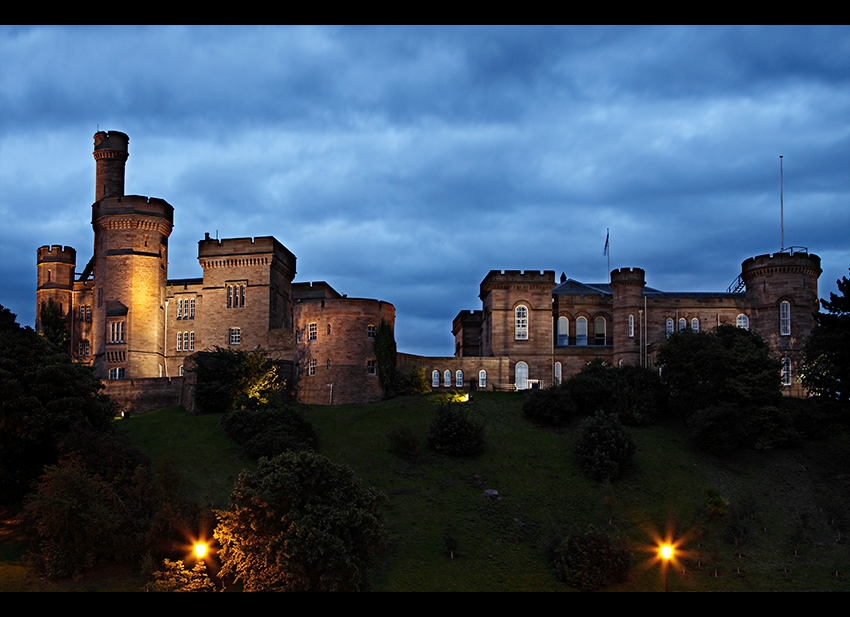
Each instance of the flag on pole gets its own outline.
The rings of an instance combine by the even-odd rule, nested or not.
[[[609,233],[606,229],[606,239],[603,254],[605,256],[607,256],[609,247]]]

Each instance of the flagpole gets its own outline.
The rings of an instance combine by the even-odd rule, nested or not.
[[[606,240],[604,249],[604,253],[607,257],[608,274],[609,280],[609,285],[611,281],[610,274],[611,271],[610,266],[610,258],[609,243],[609,239],[610,235],[609,228],[606,228]]]
[[[784,212],[783,189],[783,179],[782,160],[784,156],[780,155],[780,203],[781,207],[780,211],[781,225],[781,252],[785,251],[784,250]]]

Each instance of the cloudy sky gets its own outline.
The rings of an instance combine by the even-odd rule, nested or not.
[[[649,285],[667,291],[724,291],[739,273],[744,258],[780,250],[780,154],[784,157],[784,246],[803,246],[822,257],[821,297],[826,297],[850,266],[850,27],[379,27],[2,27],[0,40],[0,304],[17,313],[19,324],[34,324],[36,249],[48,243],[75,247],[79,272],[92,255],[91,203],[94,199],[93,133],[116,129],[131,136],[125,192],[167,199],[175,207],[175,227],[170,240],[169,278],[201,277],[196,245],[206,231],[221,238],[274,235],[298,257],[296,281],[324,280],[347,296],[383,299],[397,306],[396,335],[400,352],[452,355],[451,321],[460,310],[480,308],[479,284],[490,269],[552,270],[584,282],[607,282],[606,230],[610,229],[610,267],[644,267]]]

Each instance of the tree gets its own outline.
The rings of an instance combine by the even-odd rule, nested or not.
[[[850,381],[850,300],[847,296],[848,278],[843,276],[837,283],[840,294],[830,293],[830,301],[821,300],[821,305],[827,311],[816,314],[817,324],[811,332],[806,344],[801,380],[810,393],[819,396],[839,402],[845,409],[850,401],[850,389],[847,385]]]
[[[586,532],[573,532],[555,552],[555,573],[557,579],[583,591],[588,591],[626,580],[631,562],[631,553],[620,540],[611,537],[603,532],[595,531],[591,525]]]
[[[480,453],[484,446],[484,426],[468,417],[461,404],[446,403],[441,405],[429,428],[428,441],[432,448],[452,456],[468,456]]]
[[[397,349],[392,326],[387,320],[382,319],[376,333],[374,345],[378,369],[378,375],[385,398],[390,398],[396,395],[398,388],[396,369],[397,363]]]
[[[672,406],[689,414],[694,411],[726,402],[735,404],[740,407],[775,403],[781,396],[780,362],[769,357],[769,347],[760,336],[753,332],[727,324],[719,326],[712,332],[695,332],[688,330],[673,333],[661,346],[658,352],[657,363],[661,368],[661,379],[669,387]]]
[[[46,339],[56,346],[58,350],[67,353],[68,347],[70,340],[70,335],[67,329],[67,324],[70,314],[63,316],[59,305],[50,297],[47,302],[42,302],[39,311],[40,334]]]
[[[255,406],[268,403],[276,398],[281,398],[286,385],[279,373],[277,364],[269,360],[264,351],[245,352],[219,347],[212,352],[200,352],[195,357],[195,366],[190,370],[196,374],[195,398],[201,413],[223,413],[240,406]]]
[[[243,472],[236,483],[228,509],[215,512],[219,522],[214,535],[221,545],[222,575],[234,575],[237,581],[243,581],[245,591],[360,591],[369,589],[367,572],[384,540],[379,504],[387,498],[374,488],[363,488],[350,468],[334,464],[323,456],[307,451],[285,453],[271,459],[260,459],[257,473]]]
[[[599,410],[595,415],[585,420],[582,424],[581,431],[574,448],[576,459],[579,466],[588,477],[597,481],[614,480],[621,476],[632,462],[636,447],[629,433],[622,425],[615,414],[608,414]]]

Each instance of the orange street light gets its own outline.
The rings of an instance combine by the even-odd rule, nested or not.
[[[669,591],[668,590],[668,581],[669,561],[672,556],[673,550],[672,546],[668,545],[661,546],[661,555],[664,561],[665,575],[665,592]]]
[[[205,556],[207,548],[206,544],[197,543],[194,548],[196,556],[201,560]]]

